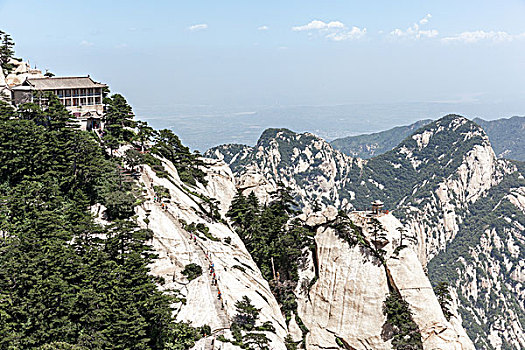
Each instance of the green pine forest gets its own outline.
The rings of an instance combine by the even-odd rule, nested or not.
[[[153,144],[151,152],[172,160],[180,171],[184,180],[190,184],[203,179],[203,173],[198,168],[197,156],[189,151],[170,130],[156,131],[143,122],[134,122],[131,108],[121,95],[116,94],[105,98],[107,128],[101,140],[95,133],[82,131],[72,126],[70,114],[53,94],[40,95],[42,106],[28,102],[15,110],[5,102],[0,102],[0,267],[0,349],[189,349],[204,333],[209,332],[209,327],[195,328],[186,323],[175,322],[171,306],[176,300],[175,293],[161,293],[156,285],[164,282],[150,275],[148,266],[156,256],[147,242],[152,236],[152,232],[137,225],[133,208],[142,202],[140,190],[130,176],[134,166],[144,163],[158,165],[155,157],[132,150],[123,159],[112,156],[114,150],[124,143],[132,143],[138,150],[149,142]],[[108,225],[96,224],[90,208],[97,203],[105,205]]]

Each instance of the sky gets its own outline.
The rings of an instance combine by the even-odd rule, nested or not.
[[[30,60],[31,64],[59,75],[90,75],[97,80],[109,84],[112,91],[123,93],[137,110],[168,109],[174,106],[218,106],[222,107],[281,106],[411,103],[504,103],[514,113],[525,113],[525,0],[438,0],[375,0],[362,1],[340,0],[244,1],[202,0],[174,1],[93,0],[85,1],[68,0],[0,0],[0,28],[12,35],[16,43],[16,55]]]

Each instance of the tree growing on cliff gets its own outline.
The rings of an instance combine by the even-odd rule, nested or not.
[[[260,309],[258,309],[251,303],[251,299],[247,296],[243,296],[242,300],[236,302],[235,306],[237,313],[234,318],[234,322],[235,322],[243,329],[248,330],[252,330],[259,316]]]
[[[392,347],[396,350],[423,350],[421,335],[420,331],[417,325],[413,320],[409,305],[397,291],[393,291],[387,296],[383,306],[383,312],[387,319],[385,324],[391,329]]]
[[[233,199],[231,203],[230,209],[227,213],[226,216],[232,221],[234,225],[240,228],[245,229],[246,225],[245,220],[246,215],[249,209],[247,204],[246,197],[243,195],[242,190],[239,189]]]
[[[19,113],[23,118],[13,118],[10,108],[0,108],[0,229],[2,236],[0,245],[0,349],[90,349],[189,349],[200,336],[195,327],[174,322],[171,309],[172,297],[159,291],[149,268],[155,256],[147,242],[151,239],[151,231],[140,229],[132,217],[135,198],[113,159],[108,159],[100,146],[89,133],[67,127],[61,120],[62,110],[57,106],[52,110],[33,109]],[[103,227],[95,222],[89,208],[97,203],[105,205],[116,220]],[[122,193],[128,197],[121,201]]]
[[[189,263],[191,264],[186,265],[182,273],[186,278],[190,281],[197,278],[202,275],[202,268],[200,265],[193,263]]]
[[[151,152],[156,154],[169,160],[173,163],[176,168],[180,178],[184,182],[191,185],[196,185],[197,181],[203,184],[206,184],[205,174],[200,167],[204,164],[197,154],[192,153],[189,148],[183,145],[178,136],[168,129],[164,129],[155,134],[155,143],[151,150]]]
[[[295,203],[288,188],[281,187],[274,193],[273,200],[269,203],[264,205],[260,204],[254,192],[252,192],[246,197],[239,191],[232,202],[230,209],[226,215],[232,220],[234,228],[257,264],[265,279],[269,281],[272,292],[277,299],[288,321],[292,312],[296,312],[297,304],[295,298],[294,291],[299,279],[298,274],[298,267],[304,260],[308,250],[315,244],[313,240],[313,233],[299,221],[290,219],[295,213]]]
[[[13,67],[9,62],[10,58],[12,58],[14,54],[14,50],[13,49],[15,45],[14,41],[10,35],[0,30],[0,67],[8,73],[10,73]]]
[[[453,314],[450,310],[450,303],[452,299],[450,292],[450,285],[446,282],[440,282],[433,288],[444,315],[447,320],[449,320]]]
[[[253,332],[252,332],[245,334],[243,337],[243,342],[245,346],[249,349],[260,350],[265,350],[269,349],[268,344],[269,346],[269,340],[265,334],[263,333]]]
[[[134,115],[131,107],[123,96],[119,94],[115,94],[111,96],[104,98],[105,113],[104,118],[106,132],[115,138],[119,141],[131,141],[134,134],[129,128],[136,126],[133,120]]]
[[[134,140],[139,141],[142,153],[145,149],[145,144],[149,142],[153,138],[156,133],[154,129],[147,124],[146,122],[142,121],[138,121],[136,122],[137,132],[137,133]]]
[[[129,149],[125,151],[124,160],[126,164],[129,168],[129,170],[134,171],[136,167],[142,163],[143,159],[142,154],[138,151],[134,149]]]

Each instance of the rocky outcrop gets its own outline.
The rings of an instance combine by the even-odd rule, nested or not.
[[[311,207],[316,202],[334,205],[345,208],[351,208],[346,194],[342,194],[338,191],[341,181],[352,168],[359,168],[362,162],[336,151],[325,141],[312,134],[307,133],[297,134],[285,129],[269,129],[263,134],[255,147],[240,148],[236,145],[232,148],[225,146],[220,146],[207,151],[205,156],[229,160],[230,167],[234,170],[239,188],[247,191],[255,191],[261,201],[266,202],[270,197],[271,191],[275,190],[279,184],[292,188],[296,196],[304,206]],[[231,153],[235,150],[240,150],[236,156]]]
[[[401,243],[400,222],[391,215],[381,215],[377,217],[385,231],[385,241],[382,248],[385,252],[384,264],[363,245],[350,246],[345,240],[339,238],[330,224],[337,212],[334,208],[329,208],[321,215],[305,218],[307,223],[318,227],[315,238],[317,249],[318,277],[310,288],[298,289],[299,305],[298,309],[299,315],[310,331],[306,339],[308,349],[338,349],[337,338],[351,349],[391,349],[390,341],[385,333],[386,318],[383,313],[383,304],[391,289],[396,289],[409,304],[415,321],[421,332],[424,349],[475,349],[472,343],[459,323],[448,322],[445,318],[428,279],[425,274],[414,250],[409,246],[401,250],[397,249]],[[371,213],[353,212],[349,217],[361,228],[367,242],[372,245],[373,237],[369,223],[372,217]],[[309,285],[313,279],[311,273],[302,273],[299,285]]]
[[[8,74],[6,78],[6,82],[8,86],[13,86],[22,84],[26,79],[31,78],[45,78],[41,70],[36,69],[32,69],[29,62],[25,62],[21,60],[10,58],[9,63],[15,67],[12,73]]]
[[[260,308],[260,323],[270,321],[275,329],[275,333],[267,332],[272,349],[285,349],[284,340],[288,332],[287,327],[278,305],[267,283],[236,233],[226,223],[210,219],[203,208],[205,204],[202,198],[206,197],[218,199],[223,214],[229,207],[229,203],[236,192],[231,171],[223,162],[209,160],[204,168],[207,174],[208,185],[189,188],[179,180],[175,167],[168,161],[163,162],[170,178],[159,178],[148,166],[144,166],[140,182],[144,188],[145,202],[138,210],[139,222],[153,230],[154,234],[152,244],[159,257],[151,267],[153,274],[163,278],[165,282],[161,287],[166,290],[175,289],[185,301],[176,304],[176,318],[180,321],[189,321],[195,326],[209,325],[212,330],[212,336],[198,343],[194,349],[210,349],[211,343],[220,344],[216,337],[222,334],[232,339],[229,329],[236,312],[235,303],[244,296],[248,296],[255,307]],[[153,200],[152,186],[163,186],[169,190],[171,198],[164,209]],[[202,267],[204,274],[189,282],[182,273],[183,269],[192,262]],[[208,238],[201,233],[197,236],[187,231],[185,225],[192,223],[205,225],[209,230]],[[214,264],[214,269],[217,279],[217,286],[212,281],[213,276],[209,272],[209,265]],[[223,349],[239,349],[230,344],[221,344]],[[217,298],[220,290],[221,299]]]
[[[246,294],[260,311],[260,322],[270,321],[275,328],[275,333],[266,332],[273,349],[285,349],[284,339],[289,333],[297,342],[302,342],[303,332],[293,317],[288,326],[269,287],[238,236],[225,222],[216,221],[207,217],[204,197],[215,198],[220,204],[220,212],[224,214],[236,192],[232,171],[222,161],[204,160],[208,182],[206,186],[188,187],[179,180],[176,169],[170,162],[164,161],[164,167],[170,177],[159,178],[149,166],[143,166],[140,182],[144,188],[145,201],[138,211],[139,221],[154,232],[152,244],[159,257],[151,267],[154,274],[164,279],[161,289],[176,290],[184,301],[175,304],[177,321],[190,321],[194,326],[211,325],[212,335],[198,342],[193,349],[210,349],[212,342],[224,349],[239,348],[229,343],[221,343],[216,336],[223,335],[231,339],[230,326],[236,312],[234,303]],[[333,206],[323,211],[300,216],[310,227],[317,227],[316,242],[316,267],[312,255],[299,273],[301,279],[296,290],[298,298],[298,315],[309,331],[306,335],[305,349],[338,348],[336,338],[355,349],[391,349],[390,341],[384,337],[385,318],[382,311],[384,299],[394,285],[410,303],[416,322],[421,330],[426,349],[470,349],[469,340],[460,327],[455,328],[444,317],[421,266],[411,247],[394,254],[395,246],[400,243],[399,222],[391,214],[378,217],[387,231],[387,258],[385,266],[361,246],[351,246],[335,234],[329,223],[335,219],[337,211]],[[189,282],[181,272],[190,262],[202,266],[205,273]],[[168,189],[171,198],[164,208],[154,200],[153,186],[163,186]],[[350,218],[362,227],[367,237],[371,239],[364,213],[353,213]],[[205,225],[209,230],[207,235],[189,233],[186,226],[191,223]],[[217,286],[208,271],[209,264],[213,264],[217,280]]]

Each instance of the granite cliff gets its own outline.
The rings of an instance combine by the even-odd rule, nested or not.
[[[167,291],[176,289],[180,300],[175,306],[177,320],[190,322],[194,326],[210,325],[212,334],[196,343],[195,349],[239,349],[239,345],[229,342],[233,337],[231,327],[236,315],[235,303],[245,296],[249,297],[255,307],[260,310],[259,322],[272,324],[273,330],[263,332],[270,341],[270,349],[286,349],[290,338],[302,349],[391,349],[392,338],[383,309],[385,300],[392,291],[398,292],[408,304],[424,349],[474,349],[473,345],[463,329],[458,314],[447,321],[416,253],[418,247],[408,237],[415,236],[414,232],[401,233],[402,225],[393,215],[382,213],[375,216],[368,212],[352,212],[348,218],[356,234],[363,239],[358,245],[351,236],[344,238],[334,224],[340,214],[332,205],[321,211],[308,210],[296,217],[314,232],[315,252],[305,251],[306,260],[299,268],[300,279],[295,292],[297,303],[296,317],[287,321],[267,281],[245,247],[241,239],[226,220],[225,215],[237,191],[234,174],[224,162],[205,158],[202,168],[206,175],[206,185],[199,183],[192,187],[180,180],[175,166],[169,161],[161,159],[165,173],[160,176],[148,165],[142,165],[139,182],[143,189],[144,201],[137,210],[139,221],[153,231],[152,244],[159,257],[152,266],[152,273],[165,281],[161,288]],[[203,268],[204,274],[190,280],[182,273],[189,264],[197,264]],[[376,216],[382,231],[380,244],[374,235],[371,223]],[[210,216],[210,202],[216,203],[219,216]],[[164,201],[159,202],[157,193],[161,187],[166,190]],[[216,281],[209,271],[209,264],[213,264]],[[375,255],[379,243],[383,257]]]
[[[522,273],[524,213],[523,208],[524,170],[523,163],[498,159],[485,132],[476,124],[460,116],[449,115],[419,129],[392,150],[369,160],[349,157],[333,149],[328,143],[312,134],[297,134],[285,129],[270,129],[265,132],[255,147],[225,145],[209,150],[205,155],[226,160],[234,172],[238,187],[247,192],[255,191],[261,200],[268,200],[268,194],[281,183],[292,188],[296,198],[306,210],[318,206],[326,207],[330,205],[349,211],[367,208],[372,200],[381,199],[385,205],[417,239],[413,248],[433,283],[445,280],[453,286],[454,303],[469,335],[479,349],[518,349],[524,346],[523,328],[524,320]]]

